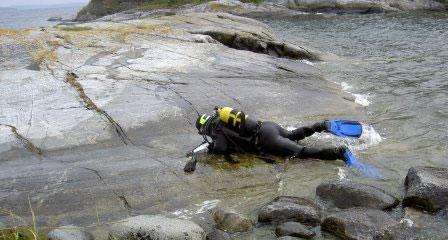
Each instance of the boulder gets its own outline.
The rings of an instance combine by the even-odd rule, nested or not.
[[[411,206],[434,212],[440,210],[448,205],[448,168],[421,166],[423,167],[414,167],[410,168],[405,180],[405,187],[406,193],[403,202],[403,206]]]
[[[398,199],[379,188],[372,186],[349,181],[339,181],[335,182],[321,183],[316,189],[316,195],[320,197],[323,200],[330,203],[339,208],[343,209],[355,207],[362,207],[378,209],[382,210],[389,209],[398,205],[399,201]]]
[[[295,240],[300,239],[295,237],[289,236],[284,236],[282,237],[277,238],[277,240]]]
[[[275,198],[272,202],[261,208],[259,212],[258,219],[261,222],[273,222],[280,223],[284,222],[293,221],[299,222],[306,225],[313,226],[317,226],[320,222],[320,217],[318,207],[310,200],[305,198],[285,196]]]
[[[278,226],[275,231],[277,236],[288,236],[299,237],[307,239],[313,238],[315,236],[315,232],[312,231],[308,229],[308,228],[297,222],[287,222]]]
[[[364,239],[362,240],[374,239],[375,237],[383,235],[387,229],[399,223],[383,211],[375,209],[359,208],[351,208],[328,216],[324,218],[321,227],[321,229],[343,239]]]
[[[208,234],[206,239],[209,240],[230,240],[232,239],[230,235],[227,233],[223,231],[218,229],[214,229],[213,231]]]
[[[245,217],[238,213],[232,209],[218,208],[213,211],[213,216],[215,221],[217,225],[217,228],[224,231],[232,233],[239,232],[246,232],[251,230],[252,228],[252,222],[249,218]]]
[[[93,235],[76,226],[68,225],[69,226],[64,226],[57,228],[53,230],[48,233],[48,239],[51,240],[92,240],[94,239]]]
[[[206,235],[203,229],[195,223],[187,220],[169,218],[159,215],[141,215],[139,216],[133,217],[122,220],[110,226],[109,233],[110,238],[120,240],[139,240],[143,239],[160,240],[205,240]]]

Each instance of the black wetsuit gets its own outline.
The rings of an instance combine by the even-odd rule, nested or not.
[[[251,119],[247,118],[244,127],[243,134],[235,132],[234,130],[228,128],[216,117],[212,122],[210,131],[208,135],[213,139],[212,143],[208,148],[213,152],[219,154],[228,154],[236,151],[240,152],[260,154],[269,154],[292,157],[305,158],[314,158],[326,160],[330,160],[343,159],[343,155],[340,148],[312,148],[301,146],[296,142],[315,133],[324,131],[326,127],[321,123],[317,123],[311,126],[303,127],[290,131],[285,129],[273,122],[257,122]]]

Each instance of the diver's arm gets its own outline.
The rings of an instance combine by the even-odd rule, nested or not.
[[[212,143],[212,144],[209,145],[209,151],[216,154],[224,154],[228,153],[228,145],[227,140],[223,134],[217,134],[214,139]]]

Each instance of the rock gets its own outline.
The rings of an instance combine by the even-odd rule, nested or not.
[[[208,193],[222,188],[227,200],[249,206],[255,197],[265,199],[266,195],[259,195],[257,186],[263,185],[274,191],[278,180],[267,166],[251,167],[243,171],[252,173],[250,178],[238,171],[222,171],[214,168],[218,157],[210,155],[204,164],[212,167],[200,167],[206,176],[191,187],[173,170],[182,168],[184,164],[179,157],[180,152],[185,153],[200,138],[194,126],[198,112],[210,112],[215,105],[239,108],[258,119],[270,119],[284,124],[309,121],[325,111],[332,116],[349,116],[364,118],[357,104],[343,99],[338,86],[324,79],[318,69],[300,61],[230,48],[220,43],[197,43],[192,32],[212,30],[225,33],[227,28],[239,35],[250,34],[266,40],[260,47],[266,48],[269,41],[282,42],[266,24],[252,19],[221,13],[189,13],[166,16],[118,21],[98,21],[46,28],[45,31],[36,30],[16,31],[0,36],[0,91],[5,101],[0,101],[2,117],[0,130],[0,180],[5,197],[0,198],[0,206],[10,209],[19,216],[29,214],[28,192],[39,191],[34,200],[38,203],[42,221],[50,222],[59,216],[61,209],[70,209],[63,219],[83,223],[88,219],[96,219],[96,206],[102,206],[99,217],[116,221],[134,207],[154,212],[170,211],[181,202],[183,206],[195,206],[204,192]],[[242,189],[250,189],[245,200],[234,194]],[[33,58],[25,46],[39,47]],[[26,68],[33,63],[41,67],[39,71]],[[44,161],[47,157],[58,161]],[[296,104],[310,101],[314,104]],[[96,199],[90,198],[93,191]]]
[[[321,199],[330,203],[339,208],[344,209],[354,207],[365,207],[383,210],[392,208],[398,205],[399,201],[398,199],[379,188],[372,186],[350,181],[338,181],[336,182],[321,183],[316,189],[316,195],[320,197]]]
[[[171,218],[169,218],[159,215],[142,215],[133,217],[122,220],[110,226],[109,235],[113,238],[120,240],[139,240],[143,239],[160,240],[202,240],[206,238],[204,230],[199,226],[191,221]]]
[[[275,231],[277,236],[288,236],[299,237],[307,239],[313,238],[316,234],[312,231],[308,229],[308,228],[297,222],[287,222],[277,226],[277,227]]]
[[[357,208],[351,208],[328,216],[324,218],[321,225],[321,229],[343,239],[362,239],[364,240],[373,239],[377,236],[384,234],[386,229],[399,223],[386,213],[377,209]]]
[[[230,240],[232,239],[229,234],[223,231],[218,229],[214,229],[213,231],[208,234],[206,239],[209,240]]]
[[[75,226],[69,225],[68,226],[64,226],[57,228],[53,230],[48,233],[48,240],[92,240],[94,239],[93,235],[85,231],[81,228]]]
[[[448,168],[428,167],[411,167],[408,171],[405,181],[405,186],[406,192],[403,201],[403,206],[411,206],[434,212],[448,206]]]
[[[232,233],[239,232],[246,232],[251,230],[252,228],[252,221],[249,219],[243,216],[231,209],[218,208],[214,210],[213,211],[213,216],[215,221],[217,225],[217,228],[224,231]]]
[[[63,19],[63,18],[59,16],[54,16],[56,17],[51,17],[46,20],[48,21],[62,21]]]
[[[424,237],[420,229],[409,225],[407,222],[400,222],[400,224],[395,225],[386,229],[383,233],[380,234],[375,237],[375,240],[415,240],[426,239],[428,238]]]
[[[320,222],[320,218],[318,209],[316,205],[310,200],[305,198],[285,196],[280,196],[282,197],[278,197],[273,201],[260,209],[258,219],[261,222],[270,222],[279,223],[291,221],[296,221],[306,225],[317,226]]]
[[[295,237],[289,236],[283,236],[285,237],[280,237],[276,239],[279,240],[295,240],[300,239]]]

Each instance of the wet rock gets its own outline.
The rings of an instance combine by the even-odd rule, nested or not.
[[[217,225],[217,228],[224,231],[232,233],[239,232],[246,232],[251,230],[252,228],[252,222],[249,218],[245,217],[238,213],[233,210],[234,209],[216,208],[218,209],[213,210],[213,216],[215,221]]]
[[[213,231],[208,234],[206,239],[209,240],[230,240],[232,239],[230,235],[227,233],[223,231],[218,229],[214,229]]]
[[[204,35],[208,35],[215,40],[231,48],[242,50],[246,50],[254,52],[259,53],[267,54],[276,57],[280,57],[296,59],[305,59],[315,61],[321,58],[315,53],[313,53],[305,49],[288,43],[275,41],[262,36],[228,29],[224,30],[219,29],[217,30],[195,31],[193,33]]]
[[[85,231],[81,228],[75,226],[69,225],[57,228],[48,233],[48,239],[51,240],[92,240],[94,239],[93,235]]]
[[[316,195],[320,197],[323,200],[330,203],[339,208],[344,209],[354,207],[362,207],[373,208],[382,210],[389,209],[398,205],[399,201],[398,199],[379,188],[372,186],[350,181],[339,181],[335,182],[321,183],[316,189]]]
[[[411,206],[434,212],[448,206],[448,168],[428,167],[411,167],[409,170],[405,180],[406,193],[403,202],[403,206]]]
[[[307,239],[313,238],[315,236],[315,232],[312,231],[308,229],[308,228],[297,222],[287,222],[277,226],[277,227],[275,231],[277,236],[288,236],[299,237]]]
[[[204,230],[199,226],[191,221],[171,218],[169,218],[159,215],[142,215],[133,217],[122,220],[110,226],[109,233],[111,239],[115,238],[119,240],[138,240],[142,239],[163,240],[171,239],[172,240],[182,240],[186,239],[191,240],[202,240],[206,238]]]
[[[315,226],[320,223],[320,219],[318,207],[310,200],[305,198],[285,196],[282,196],[277,198],[273,201],[260,209],[258,219],[261,222],[276,222],[280,223],[284,222],[293,221],[299,222],[306,225]]]
[[[322,230],[326,231],[334,235],[344,239],[361,239],[365,240],[372,239],[383,234],[389,227],[400,224],[386,213],[377,209],[357,208],[351,208],[325,217],[321,225]]]
[[[403,221],[398,224],[386,229],[383,233],[380,234],[375,237],[375,240],[412,240],[427,239],[422,232],[421,229],[414,227],[410,224],[407,222]]]

